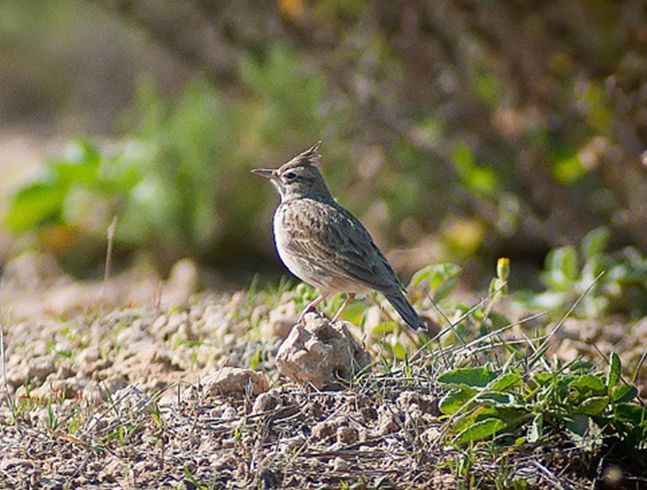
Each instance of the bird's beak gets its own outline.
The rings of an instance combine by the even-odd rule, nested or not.
[[[276,177],[275,172],[273,169],[267,169],[261,168],[259,169],[253,169],[252,172],[253,174],[261,176],[266,178],[272,180]]]

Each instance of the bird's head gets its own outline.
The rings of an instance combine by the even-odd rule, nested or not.
[[[318,167],[321,160],[321,156],[318,150],[320,143],[317,144],[299,154],[277,169],[254,169],[252,173],[268,178],[280,193],[282,201],[306,196],[327,198],[332,196]]]

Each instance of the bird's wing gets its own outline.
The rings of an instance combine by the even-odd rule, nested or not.
[[[370,234],[357,218],[335,203],[322,202],[311,199],[304,199],[301,206],[294,207],[285,218],[284,223],[289,239],[285,245],[291,253],[305,260],[314,261],[320,269],[326,270],[333,275],[337,275],[350,280],[357,281],[373,289],[384,292],[403,288],[391,266],[374,242]]]

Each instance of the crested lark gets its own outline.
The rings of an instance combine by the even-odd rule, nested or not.
[[[403,294],[403,286],[385,257],[375,244],[370,234],[359,220],[335,201],[318,168],[321,158],[317,144],[292,159],[277,169],[254,169],[253,173],[268,178],[280,193],[281,202],[274,214],[273,226],[276,249],[285,266],[297,277],[320,290],[321,295],[307,306],[298,318],[301,323],[306,312],[314,310],[316,306],[330,295],[337,292],[347,292],[346,300],[334,316],[333,321],[338,320],[343,312],[357,294],[373,289],[383,294],[410,328],[417,330],[426,329],[425,325]]]

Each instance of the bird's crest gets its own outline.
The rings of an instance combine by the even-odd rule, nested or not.
[[[290,166],[304,166],[308,165],[319,166],[321,159],[321,155],[319,152],[319,148],[321,144],[321,140],[314,145],[296,156],[289,162]]]

